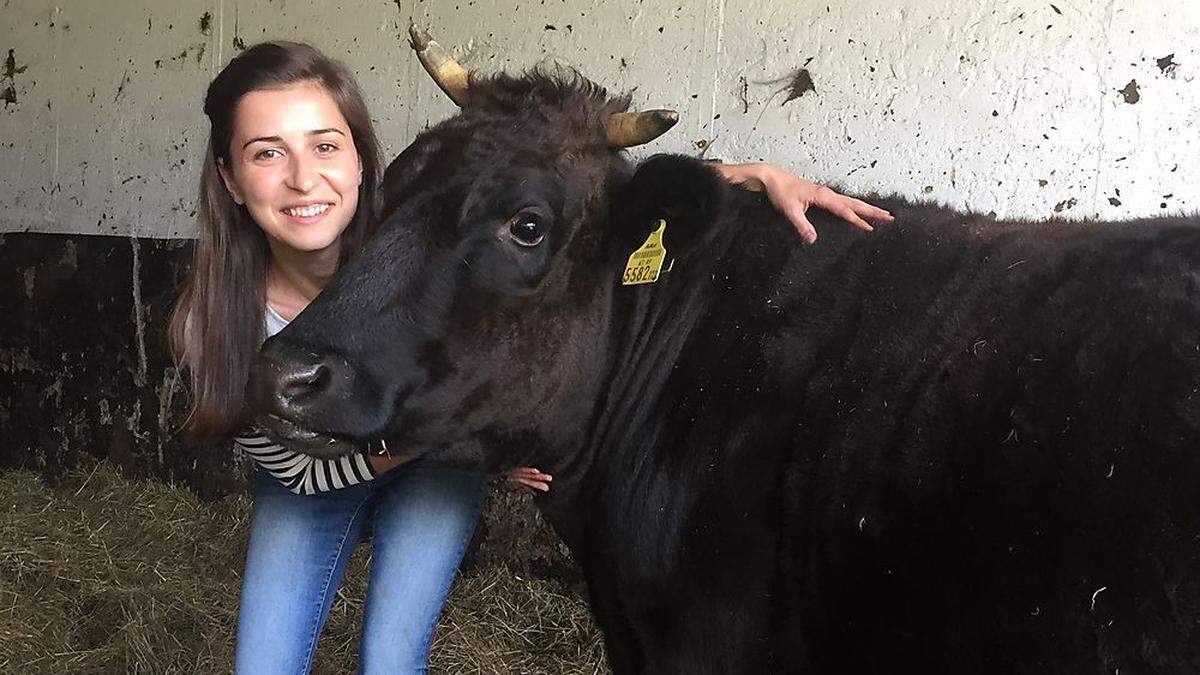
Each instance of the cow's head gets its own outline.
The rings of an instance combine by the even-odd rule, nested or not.
[[[719,192],[712,171],[650,163],[635,174],[620,148],[652,139],[674,122],[673,112],[627,113],[628,98],[615,98],[570,70],[535,70],[520,76],[470,77],[423,35],[414,32],[414,46],[443,89],[464,108],[460,114],[424,132],[389,166],[384,179],[384,222],[373,239],[287,329],[266,343],[252,375],[250,392],[260,420],[274,439],[315,456],[345,455],[378,438],[399,439],[405,451],[423,451],[475,438],[509,440],[535,453],[539,444],[560,442],[589,415],[597,398],[608,336],[607,311],[628,255],[645,239],[666,203],[699,203]]]

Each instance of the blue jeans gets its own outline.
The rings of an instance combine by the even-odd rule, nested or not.
[[[260,469],[255,484],[249,541],[237,630],[235,672],[256,675],[274,673],[304,673],[309,670],[317,641],[351,554],[367,527],[373,528],[373,549],[364,614],[359,667],[362,673],[424,673],[427,669],[430,641],[444,600],[475,526],[482,498],[483,475],[474,472],[427,465],[419,460],[383,474],[369,482],[316,495],[296,496]]]

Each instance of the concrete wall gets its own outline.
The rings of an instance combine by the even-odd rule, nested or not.
[[[614,90],[636,89],[636,104],[680,109],[682,123],[650,151],[702,152],[727,159],[767,159],[857,191],[897,192],[1007,216],[1127,217],[1196,209],[1200,174],[1200,4],[1192,0],[1074,0],[993,2],[944,0],[851,0],[835,3],[770,0],[637,1],[531,0],[342,0],[333,4],[275,0],[65,0],[2,0],[0,24],[0,230],[183,238],[192,234],[195,185],[206,131],[199,105],[206,83],[241,46],[270,36],[306,39],[349,63],[367,92],[390,157],[424,127],[454,110],[420,70],[403,37],[410,19],[426,25],[470,67],[486,70],[522,68],[546,59],[567,63]]]

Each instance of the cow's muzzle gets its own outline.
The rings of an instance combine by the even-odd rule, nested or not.
[[[339,426],[330,423],[350,398],[355,386],[355,368],[337,354],[319,354],[273,338],[264,347],[252,368],[247,391],[249,401],[255,412],[255,421],[273,441],[297,451],[323,458],[337,457],[358,451],[360,444],[352,439],[333,430]]]

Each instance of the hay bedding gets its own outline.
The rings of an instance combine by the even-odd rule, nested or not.
[[[50,489],[33,473],[18,471],[0,473],[0,673],[214,673],[229,672],[250,502],[242,497],[202,504],[189,491],[154,482],[123,479],[110,465],[103,463],[73,473],[59,486]],[[432,652],[432,670],[445,673],[606,673],[600,639],[584,603],[559,582],[523,578],[500,566],[477,570],[457,581],[440,623]],[[354,557],[318,647],[313,673],[354,672],[368,558],[364,547]]]

